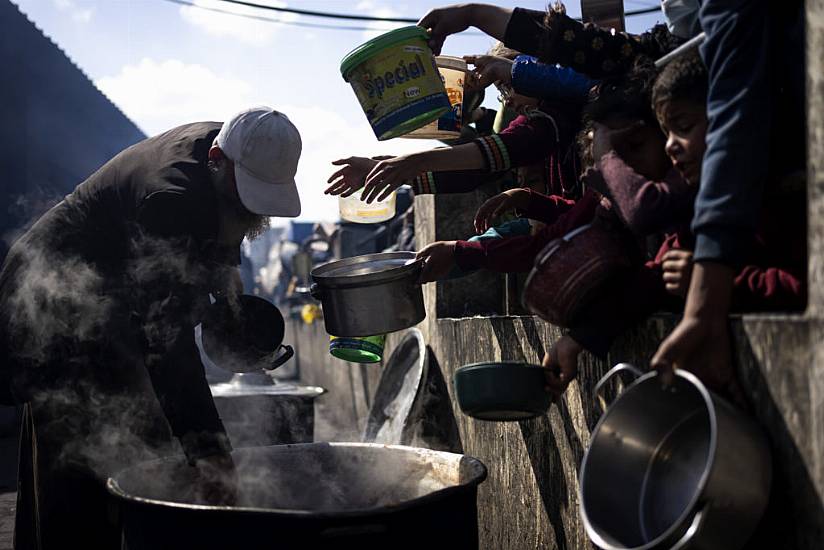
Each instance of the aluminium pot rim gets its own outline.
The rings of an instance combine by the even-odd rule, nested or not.
[[[292,444],[263,446],[264,447],[296,448],[307,447],[331,447],[383,449],[396,450],[414,454],[433,454],[439,456],[447,455],[457,457],[459,462],[466,459],[477,473],[472,480],[457,485],[446,487],[418,497],[394,504],[370,508],[354,509],[334,512],[281,508],[270,508],[198,504],[177,502],[137,496],[123,490],[115,478],[123,472],[116,473],[106,480],[106,488],[109,494],[132,505],[156,507],[166,509],[179,509],[189,511],[198,511],[202,513],[230,513],[240,515],[278,515],[322,520],[382,515],[417,507],[427,503],[441,500],[445,497],[471,489],[475,489],[486,480],[488,473],[487,467],[478,458],[463,454],[402,445],[391,445],[361,442],[313,442]],[[165,462],[183,457],[173,456],[153,460],[148,462]],[[244,449],[253,449],[262,447],[252,447]]]
[[[310,274],[313,280],[321,288],[354,287],[368,286],[392,282],[412,276],[416,279],[422,268],[423,260],[416,258],[416,252],[400,251],[361,255],[333,261],[314,268]],[[402,259],[413,260],[404,265],[386,269],[373,273],[353,275],[326,275],[327,272],[350,266],[355,266],[375,260],[391,260],[394,259]]]
[[[710,427],[710,444],[704,469],[688,504],[675,522],[663,533],[651,541],[637,546],[618,546],[607,542],[593,525],[586,511],[584,495],[584,482],[592,443],[618,401],[630,395],[633,390],[645,383],[649,383],[660,374],[656,371],[651,371],[639,377],[631,384],[613,401],[601,417],[593,431],[590,440],[590,445],[583,458],[579,478],[579,509],[587,535],[596,546],[604,550],[651,550],[665,547],[660,545],[667,543],[672,543],[672,539],[688,526],[688,519],[697,512],[696,508],[705,491],[710,476],[715,465],[717,452],[718,426],[716,410],[711,393],[695,375],[685,370],[675,369],[674,374],[690,383],[698,392],[702,399],[708,415]]]

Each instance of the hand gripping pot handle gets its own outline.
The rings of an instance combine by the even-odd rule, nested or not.
[[[620,363],[611,368],[598,382],[595,387],[594,392],[601,411],[604,413],[611,403],[608,403],[604,395],[604,387],[614,378],[626,372],[632,373],[634,380],[643,375],[643,372],[635,366],[628,363]],[[619,396],[623,390],[622,386],[618,392]]]
[[[704,519],[706,515],[706,504],[704,504],[695,514],[689,527],[684,534],[671,548],[671,550],[683,550],[689,547],[690,543],[697,537],[699,536],[704,524]]]

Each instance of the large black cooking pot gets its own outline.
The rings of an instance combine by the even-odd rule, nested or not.
[[[278,308],[263,298],[246,294],[238,296],[236,303],[221,297],[212,304],[202,322],[201,330],[203,350],[211,360],[222,368],[236,372],[251,372],[263,369],[270,370],[276,369],[293,356],[294,352],[292,346],[282,345],[285,331],[285,322]]]
[[[476,488],[486,478],[486,467],[473,457],[418,448],[361,443],[315,443],[240,449],[233,453],[239,476],[238,506],[211,506],[197,500],[197,490],[202,484],[197,471],[181,457],[147,462],[121,472],[108,480],[108,490],[117,498],[125,542],[129,550],[332,548],[378,549],[424,547],[478,548]]]

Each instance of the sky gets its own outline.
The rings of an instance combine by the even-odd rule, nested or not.
[[[334,171],[331,161],[353,155],[404,154],[441,145],[435,141],[402,139],[377,142],[351,88],[340,76],[340,60],[354,47],[402,24],[340,21],[257,10],[216,0],[179,0],[196,6],[181,5],[173,0],[12,0],[48,37],[52,39],[129,118],[149,136],[179,125],[200,120],[224,120],[239,110],[254,105],[268,105],[286,114],[300,131],[304,147],[296,177],[303,207],[300,219],[310,221],[333,221],[338,219],[337,199],[323,194],[327,178]],[[257,3],[319,11],[391,17],[419,18],[430,9],[450,3],[436,0],[401,1],[383,0],[304,0],[298,1],[256,0]],[[475,29],[447,38],[442,54],[458,56],[486,52],[495,41]],[[658,14],[627,18],[627,31],[642,32],[663,18]],[[547,0],[521,0],[517,2],[490,2],[498,5],[545,9]],[[281,23],[257,20],[202,9],[211,8],[277,19]],[[656,0],[625,0],[627,11],[657,5]],[[308,27],[304,24],[368,26],[369,30],[348,30]],[[581,14],[578,1],[566,3],[569,15]],[[485,105],[492,106],[496,93],[488,93]]]

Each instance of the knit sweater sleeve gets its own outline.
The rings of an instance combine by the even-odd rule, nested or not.
[[[469,192],[490,180],[490,174],[496,174],[515,168],[540,162],[545,158],[551,147],[556,147],[558,142],[558,126],[552,118],[529,118],[522,115],[512,121],[501,133],[477,138],[473,142],[480,150],[484,160],[484,167],[479,170],[464,170],[456,171],[424,172],[407,182],[416,194],[457,193]]]
[[[524,53],[537,56],[542,62],[569,67],[592,78],[602,78],[623,73],[629,70],[637,56],[642,55],[655,59],[668,52],[674,44],[674,40],[662,24],[638,36],[619,31],[613,34],[612,29],[602,28],[590,23],[585,24],[568,17],[562,9],[551,9],[547,12],[516,8],[513,12],[505,32],[504,45]]]
[[[647,235],[665,230],[690,219],[695,195],[694,191],[673,167],[662,181],[652,181],[637,173],[630,167],[613,151],[603,156],[599,162],[600,170],[588,171],[585,178],[587,185],[609,197],[622,219],[633,232],[639,235]]]
[[[536,256],[549,242],[564,235],[570,231],[591,221],[594,216],[599,200],[594,193],[587,193],[567,212],[558,218],[555,222],[543,228],[536,234],[500,239],[493,239],[478,241],[457,241],[454,258],[458,266],[466,271],[482,268],[499,272],[528,272],[532,267]]]
[[[546,195],[535,191],[531,189],[525,189],[530,195],[528,203],[524,208],[518,209],[517,213],[519,217],[526,218],[550,224],[555,222],[559,217],[572,209],[576,202],[557,195]]]

